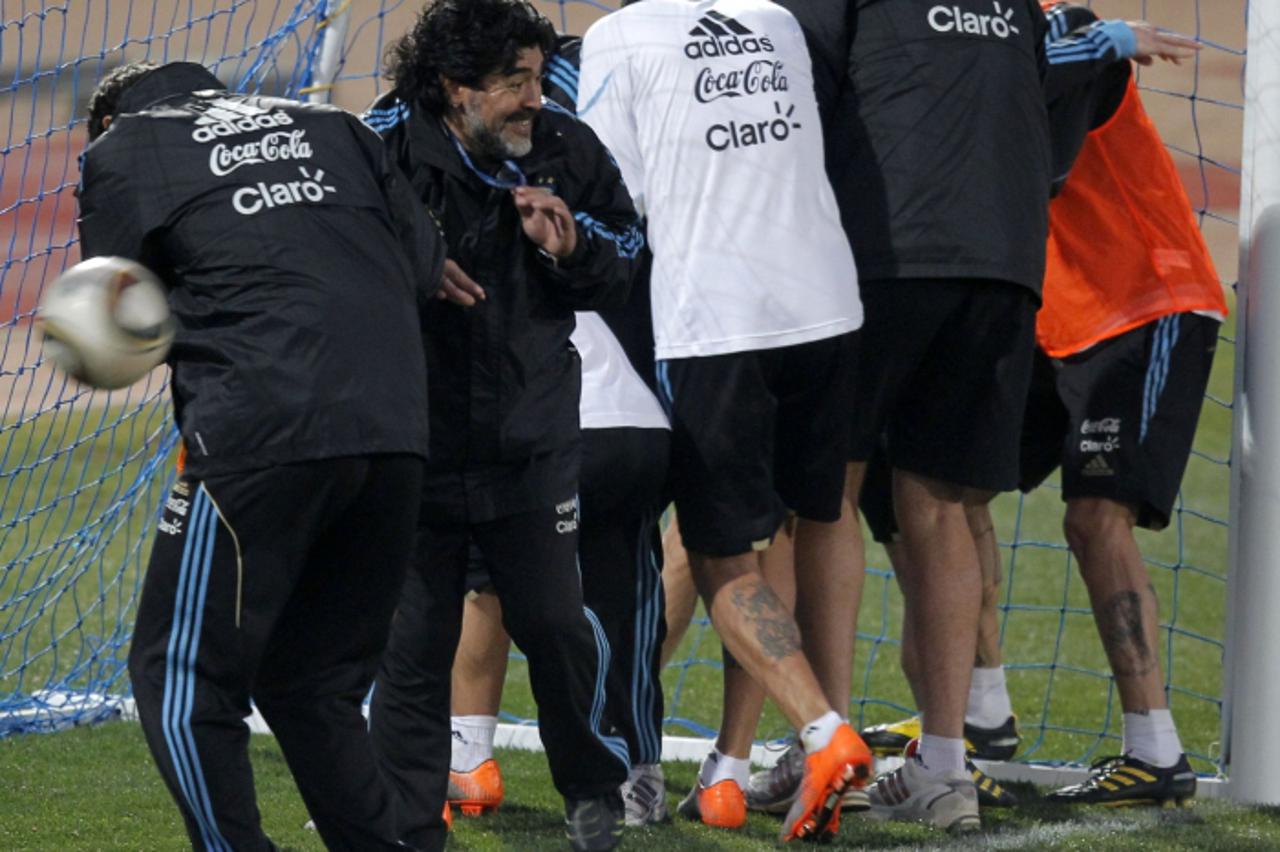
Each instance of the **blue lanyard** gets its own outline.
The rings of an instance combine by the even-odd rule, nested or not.
[[[515,175],[514,179],[504,179],[486,174],[476,166],[455,134],[446,125],[445,130],[454,144],[465,166],[490,187],[503,190],[510,190],[520,186],[526,186],[528,182],[527,178],[517,164],[511,159],[503,161],[504,168]]]

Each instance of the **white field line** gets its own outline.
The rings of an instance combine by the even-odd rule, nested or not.
[[[998,780],[1009,782],[1026,782],[1047,788],[1081,782],[1089,773],[1084,767],[978,761],[979,768]],[[713,740],[690,737],[664,736],[662,758],[663,762],[699,762],[713,748]],[[503,723],[498,726],[494,743],[495,747],[529,751],[542,751],[543,747],[536,725],[520,725]],[[1202,777],[1198,779],[1197,797],[1209,799],[1226,798],[1226,778]],[[783,751],[776,745],[756,744],[751,752],[752,763],[763,768],[772,767]],[[256,708],[247,721],[252,733],[271,733]],[[122,719],[137,720],[136,707],[133,698],[120,699]],[[877,760],[877,774],[895,768],[901,761],[896,758]],[[1117,823],[1127,826],[1129,822]]]

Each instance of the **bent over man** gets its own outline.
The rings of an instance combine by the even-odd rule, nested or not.
[[[333,850],[400,849],[390,793],[378,771],[361,714],[411,554],[427,428],[424,356],[415,316],[439,280],[444,247],[375,136],[353,116],[335,108],[230,93],[201,65],[125,66],[106,77],[90,101],[90,144],[83,158],[80,231],[85,255],[121,255],[143,262],[165,279],[179,329],[170,355],[173,401],[187,463],[164,507],[140,603],[128,666],[148,746],[184,818],[194,849],[275,850],[259,824],[244,722],[252,698],[273,730],[325,844]]]

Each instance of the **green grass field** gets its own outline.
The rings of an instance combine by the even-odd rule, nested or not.
[[[47,736],[28,736],[0,741],[0,849],[16,852],[77,852],[81,850],[179,850],[187,844],[180,819],[148,756],[139,725],[119,722]],[[845,818],[838,839],[827,848],[1065,850],[1273,850],[1280,847],[1280,809],[1246,809],[1203,799],[1184,809],[1082,810],[1032,803],[1011,810],[985,812],[983,833],[959,841],[923,826],[873,823],[857,817]],[[494,817],[457,821],[449,848],[480,852],[562,850],[562,804],[547,779],[543,755],[504,751],[500,756],[507,782],[507,803]],[[318,836],[302,827],[308,817],[272,737],[252,737],[257,792],[266,830],[276,843],[289,850],[321,850]],[[679,820],[626,834],[622,850],[760,850],[776,848],[777,819],[753,815],[743,831],[730,833]],[[691,762],[667,766],[670,807],[692,783],[697,769]],[[1036,791],[1024,785],[1017,791],[1029,800]]]

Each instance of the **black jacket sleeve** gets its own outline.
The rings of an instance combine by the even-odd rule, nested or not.
[[[561,301],[575,310],[590,310],[622,303],[626,299],[632,283],[642,264],[642,250],[645,244],[641,224],[619,170],[605,147],[588,127],[575,120],[575,139],[566,141],[578,161],[575,168],[583,178],[574,196],[564,198],[574,216],[578,240],[573,254],[554,263],[540,256],[543,272]]]
[[[1115,112],[1122,100],[1132,72],[1130,63],[1122,57],[1114,37],[1105,30],[1095,14],[1085,7],[1062,3],[1050,9],[1047,48],[1050,59],[1050,75],[1046,82],[1046,94],[1053,154],[1053,173],[1052,194],[1056,195],[1064,185],[1071,167],[1089,132],[1105,123]]]
[[[446,255],[445,242],[442,230],[414,194],[408,179],[395,162],[381,137],[362,122],[351,115],[349,122],[371,159],[371,163],[379,180],[395,233],[412,267],[420,307],[440,288]]]
[[[1048,103],[1091,82],[1114,64],[1125,59],[1115,35],[1117,29],[1125,25],[1118,21],[1100,21],[1095,13],[1086,7],[1065,3],[1052,6],[1048,14],[1049,29],[1046,37],[1045,50],[1048,61],[1048,73],[1045,79],[1045,96]]]

